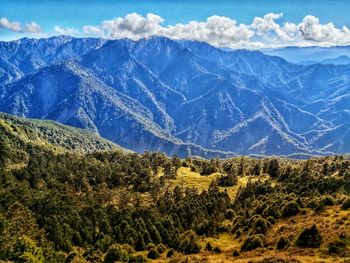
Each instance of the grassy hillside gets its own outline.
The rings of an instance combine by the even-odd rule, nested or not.
[[[73,150],[84,153],[97,151],[100,150],[116,150],[122,148],[111,142],[102,138],[95,134],[82,129],[75,128],[57,123],[53,121],[22,118],[0,112],[0,131],[13,143],[18,143],[22,145],[29,144],[45,147],[58,151],[67,150]]]
[[[116,146],[83,131],[68,128],[51,122],[29,121],[1,114],[0,128],[0,262],[117,262],[272,262],[349,262],[350,255],[350,161],[342,156],[315,158],[304,161],[278,158],[258,159],[243,157],[221,160],[217,159],[207,160],[196,158],[170,158],[160,153],[146,153],[142,155],[125,151],[113,150]],[[93,152],[92,149],[106,149],[103,145],[111,150]]]

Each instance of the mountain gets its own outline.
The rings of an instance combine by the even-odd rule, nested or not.
[[[315,63],[341,65],[350,63],[349,59],[350,55],[350,46],[321,47],[313,46],[315,47],[288,47],[272,49],[261,49],[262,52],[268,55],[277,56],[281,57],[290,62],[304,65],[317,64]]]
[[[176,41],[161,37],[155,37],[133,41],[128,39],[108,40],[59,36],[47,39],[25,39],[9,42],[0,42],[0,111],[24,117],[50,119],[72,126],[87,129],[124,147],[139,152],[148,151],[163,151],[170,155],[177,154],[181,156],[196,155],[207,157],[228,157],[236,154],[271,155],[322,155],[336,153],[346,153],[350,151],[349,140],[342,133],[348,129],[349,115],[350,65],[304,65],[294,64],[276,56],[270,56],[258,51],[238,50],[222,50],[205,43],[193,41]]]
[[[125,152],[129,152],[128,151],[115,144],[92,133],[85,130],[63,125],[54,121],[33,119],[22,118],[0,112],[0,119],[1,141],[6,140],[13,145],[13,148],[34,147],[43,147],[48,148],[57,152],[68,151],[77,151],[81,153],[87,153],[96,151],[117,150]]]
[[[322,64],[326,64],[343,65],[350,64],[350,57],[343,55],[341,56],[340,56],[333,58],[326,59],[321,61],[320,63]]]

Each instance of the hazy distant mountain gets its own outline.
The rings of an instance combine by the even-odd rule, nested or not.
[[[342,65],[350,63],[349,59],[350,55],[350,46],[321,47],[314,46],[316,47],[288,47],[272,49],[265,49],[261,50],[264,54],[275,56],[279,56],[292,63],[307,65],[318,63],[325,64],[329,64]]]
[[[343,65],[350,64],[350,57],[343,55],[338,57],[326,59],[321,61],[320,63],[322,64],[326,64]]]
[[[297,153],[314,154],[344,153],[350,151],[349,137],[343,135],[348,131],[350,108],[349,94],[350,88],[350,65],[312,65],[306,66],[293,64],[279,57],[269,56],[257,51],[236,50],[232,51],[218,49],[205,43],[190,41],[176,41],[160,37],[156,37],[134,41],[126,39],[119,40],[81,39],[61,36],[53,38],[37,40],[27,39],[9,42],[0,42],[0,110],[21,116],[50,119],[74,126],[88,129],[127,148],[137,151],[158,150],[171,154],[226,157],[238,154],[288,155]]]

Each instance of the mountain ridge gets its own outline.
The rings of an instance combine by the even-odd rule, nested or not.
[[[7,52],[0,66],[0,111],[27,117],[46,118],[93,131],[127,148],[140,152],[147,150],[178,154],[183,157],[195,153],[205,157],[231,156],[235,154],[281,155],[306,154],[322,155],[349,152],[346,138],[341,137],[341,128],[350,112],[346,104],[349,77],[348,66],[326,65],[314,65],[306,66],[293,64],[279,57],[265,55],[261,52],[243,50],[225,51],[201,42],[191,41],[176,41],[161,37],[153,37],[136,41],[127,39],[111,40],[58,37],[49,39],[35,40],[42,44],[35,50],[34,44],[28,44],[31,40],[12,42],[0,42],[0,52]],[[321,134],[337,134],[341,141],[331,144],[347,146],[324,148],[316,135]],[[44,50],[54,57],[51,61],[37,58],[38,50]],[[21,52],[27,55],[19,60]]]

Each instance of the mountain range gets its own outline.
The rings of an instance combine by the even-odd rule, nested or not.
[[[342,46],[322,47],[316,46],[306,47],[302,47],[288,46],[290,47],[276,48],[268,48],[260,50],[264,53],[268,55],[277,56],[281,57],[290,62],[293,63],[305,65],[318,64],[316,63],[324,64],[328,64],[341,65],[350,64],[350,46]]]
[[[303,65],[290,63],[278,56],[271,56],[258,51],[238,50],[223,50],[202,42],[169,39],[162,37],[153,37],[136,41],[127,39],[113,40],[59,36],[45,39],[23,39],[0,43],[0,111],[24,117],[54,120],[61,123],[89,130],[124,147],[138,152],[149,151],[162,151],[170,155],[176,154],[180,156],[197,155],[204,157],[229,157],[237,154],[293,156],[339,154],[350,152],[350,65],[321,64]]]

